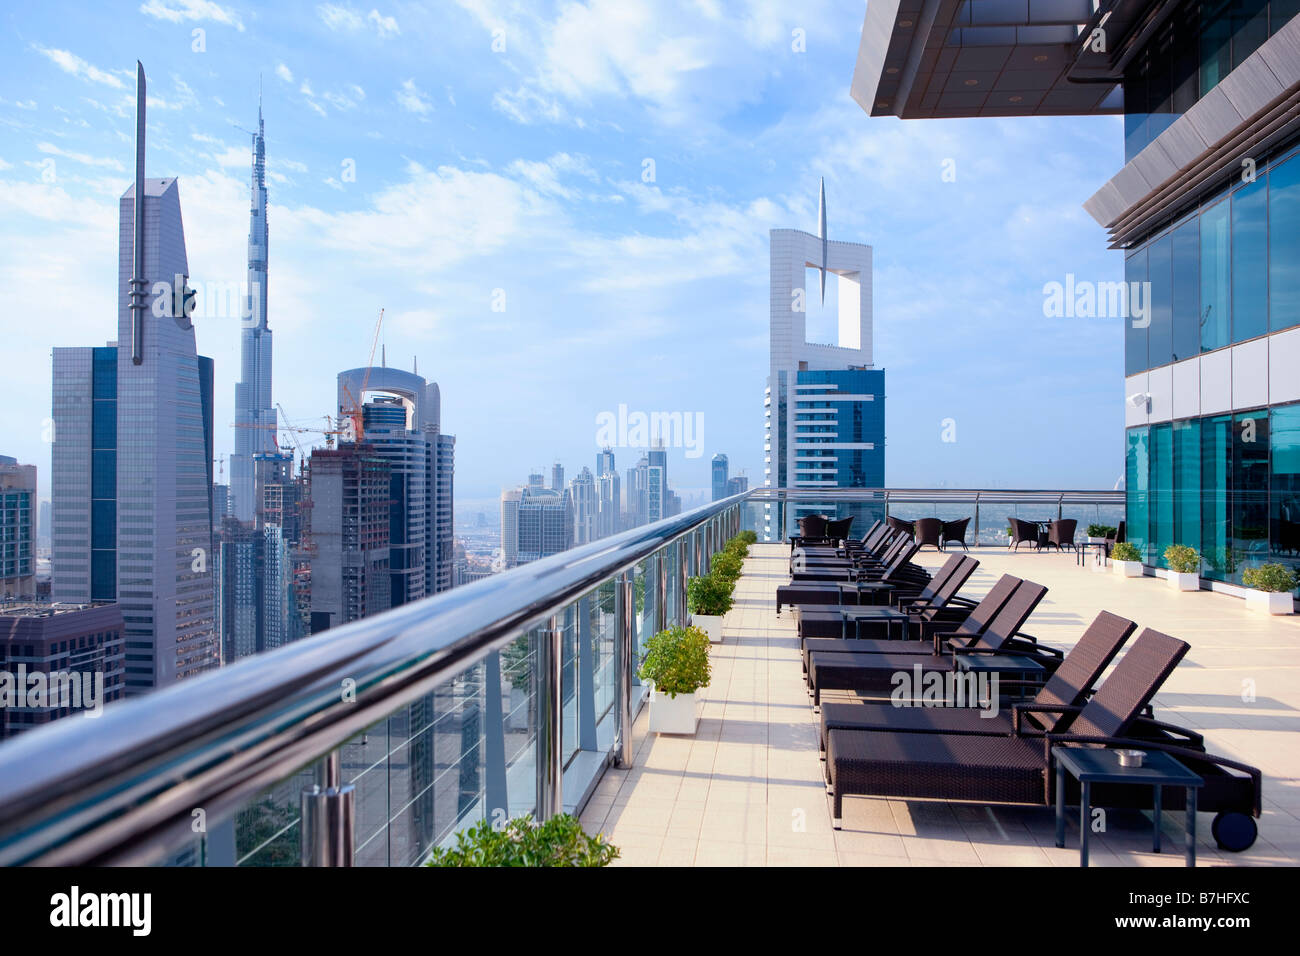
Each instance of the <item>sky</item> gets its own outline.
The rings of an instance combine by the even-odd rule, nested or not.
[[[875,364],[886,369],[887,484],[893,487],[1111,488],[1123,469],[1122,319],[1045,316],[1045,284],[1122,279],[1122,261],[1081,206],[1122,164],[1121,120],[1114,117],[912,121],[870,117],[848,96],[865,8],[862,0],[571,0],[262,4],[192,0],[6,4],[0,34],[0,286],[5,289],[0,387],[0,452],[39,466],[42,496],[48,496],[51,347],[100,345],[115,336],[118,203],[133,166],[135,60],[149,76],[147,175],[178,177],[192,284],[215,288],[245,281],[251,141],[260,89],[266,125],[270,231],[268,320],[275,334],[275,396],[294,423],[317,428],[334,409],[336,372],[366,364],[378,311],[388,365],[417,370],[441,386],[443,430],[456,436],[457,499],[489,499],[559,459],[569,475],[594,464],[602,412],[681,412],[702,425],[697,447],[670,449],[669,482],[685,495],[709,485],[709,458],[720,451],[755,484],[763,483],[763,392],[768,364],[768,230],[816,227],[818,180],[825,178],[830,238],[873,245]],[[238,375],[239,316],[201,304],[194,318],[199,351],[216,359],[216,454],[233,451],[234,383]],[[640,450],[615,448],[619,471],[634,465]]]

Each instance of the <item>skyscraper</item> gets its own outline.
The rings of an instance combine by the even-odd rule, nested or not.
[[[415,373],[387,367],[361,368],[342,371],[338,376],[338,401],[341,415],[351,400],[364,401],[363,390],[375,397],[363,406],[362,422],[365,440],[373,454],[390,462],[392,470],[390,543],[394,581],[393,606],[446,590],[453,584],[454,558],[454,437],[441,432],[440,387]]]
[[[196,353],[194,328],[188,317],[188,264],[177,180],[145,178],[145,80],[143,67],[137,64],[137,112],[135,181],[120,201],[117,342],[102,348],[55,348],[53,359],[53,598],[59,602],[118,601],[125,619],[126,693],[139,694],[219,665],[220,650],[214,623],[212,563],[213,364]]]
[[[391,464],[365,444],[343,443],[338,449],[313,449],[309,466],[313,545],[311,597],[311,630],[314,635],[335,626],[388,610],[392,602],[389,570],[390,488]]]
[[[502,492],[502,545],[503,563],[506,568],[536,560],[568,549],[574,545],[575,525],[573,499],[569,491],[557,491],[533,484],[530,477],[530,485]]]
[[[711,461],[712,495],[712,500],[717,501],[727,496],[728,474],[728,457],[724,454],[719,453],[714,455]]]
[[[244,314],[241,318],[241,370],[235,393],[235,452],[231,459],[230,496],[233,516],[244,522],[252,521],[259,505],[254,456],[260,453],[276,453],[276,411],[272,398],[272,335],[267,318],[268,235],[264,128],[261,105],[259,101],[258,131],[253,138],[250,215],[247,261],[247,294]]]
[[[623,529],[624,523],[621,513],[621,484],[612,449],[607,447],[597,454],[597,470],[595,476],[598,502],[597,531],[598,537],[607,537]]]
[[[596,481],[590,470],[584,466],[579,474],[569,484],[569,494],[572,504],[574,526],[573,543],[577,545],[596,540],[598,536],[598,502]]]
[[[552,467],[551,490],[560,491],[564,491],[564,467],[560,462],[556,461]]]
[[[818,236],[794,229],[772,229],[770,235],[770,367],[766,393],[765,486],[802,489],[882,487],[885,479],[884,370],[872,368],[872,248],[866,245],[827,239],[825,191],[823,183],[819,203]],[[810,268],[818,271],[823,301],[827,272],[835,277],[838,312],[836,344],[824,344],[807,341],[807,273]],[[812,511],[837,511],[836,502],[805,501],[788,511],[787,522]],[[773,526],[770,505],[764,527],[769,538],[780,538],[782,530]],[[867,512],[869,504],[838,506],[843,513]]]
[[[37,471],[35,465],[20,465],[15,458],[0,455],[0,601],[32,599],[36,592],[36,514]]]

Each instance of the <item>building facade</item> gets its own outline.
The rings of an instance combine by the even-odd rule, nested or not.
[[[873,0],[867,11],[852,94],[869,114],[911,117],[1124,114],[1124,165],[1083,205],[1124,255],[1124,282],[1111,284],[1123,325],[1124,381],[1126,533],[1149,565],[1163,566],[1169,544],[1188,544],[1201,552],[1203,577],[1237,583],[1246,567],[1265,562],[1300,563],[1300,233],[1300,5],[1292,0],[1138,0],[1059,4],[1031,24],[1024,11],[1002,10],[1004,23],[981,23],[947,3],[918,31],[915,12],[895,0]],[[952,80],[959,75],[973,82],[952,93]],[[1148,303],[1144,315],[1132,305],[1135,292]]]
[[[123,615],[118,605],[15,605],[0,610],[0,672],[9,678],[0,682],[0,740],[44,724],[117,701],[125,695],[125,656]],[[37,683],[60,692],[56,696],[34,699],[31,693]],[[5,698],[17,690],[20,676],[25,680],[23,700]],[[74,690],[66,676],[75,675],[80,686]]]
[[[37,471],[35,466],[18,464],[15,458],[0,455],[0,604],[12,601],[30,600],[36,597]]]
[[[884,371],[872,367],[872,249],[868,245],[828,240],[826,232],[825,198],[823,187],[818,235],[791,229],[773,229],[770,233],[770,366],[765,399],[765,486],[797,489],[882,488],[885,480]],[[808,270],[817,270],[823,301],[827,275],[835,281],[837,302],[837,333],[834,345],[807,341]],[[828,511],[870,519],[870,505],[804,501],[789,509],[788,522],[810,511]],[[765,535],[769,540],[782,537],[771,506],[765,506]]]
[[[213,573],[213,368],[211,360],[198,355],[187,300],[189,271],[177,180],[144,178],[144,69],[138,68],[136,179],[120,200],[117,343],[101,348],[56,348],[53,357],[53,600],[63,603],[118,602],[125,622],[126,693],[143,693],[220,665],[220,644],[215,625]]]
[[[726,455],[719,453],[714,455],[711,461],[711,492],[713,501],[717,501],[726,497],[729,478],[729,463]]]

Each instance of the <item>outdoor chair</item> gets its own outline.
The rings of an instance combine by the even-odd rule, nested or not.
[[[941,538],[943,546],[953,542],[960,543],[965,550],[969,550],[965,540],[970,517],[957,520],[943,522]]]
[[[939,550],[943,550],[942,539],[943,522],[939,519],[927,517],[919,519],[914,523],[915,531],[915,539],[919,547],[930,545]]]
[[[1060,550],[1067,548],[1077,550],[1074,541],[1077,524],[1077,519],[1059,519],[1050,524],[1048,532],[1048,544]]]
[[[1038,546],[1038,529],[1035,523],[1008,516],[1008,524],[1012,531],[1012,539],[1011,546],[1017,551],[1020,543],[1030,543],[1036,550]]]

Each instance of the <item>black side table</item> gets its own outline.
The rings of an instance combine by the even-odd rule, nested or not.
[[[1016,696],[1022,699],[1031,696],[1031,691],[1036,692],[1046,680],[1047,670],[1040,661],[1026,655],[1008,654],[954,653],[955,668],[959,671],[978,674],[996,674],[999,678],[1010,677],[1019,691]]]
[[[860,621],[885,621],[888,636],[892,637],[894,625],[898,623],[900,630],[900,639],[906,642],[909,638],[910,616],[897,608],[886,606],[858,606],[840,605],[840,611],[842,622],[842,638],[849,638],[849,624],[853,626],[852,637],[857,638],[861,636]]]
[[[1154,805],[1153,852],[1161,852],[1161,822],[1162,790],[1164,786],[1182,786],[1186,792],[1185,828],[1186,834],[1185,852],[1186,866],[1195,867],[1197,790],[1204,784],[1203,780],[1170,755],[1161,751],[1146,751],[1142,767],[1125,767],[1120,765],[1118,751],[1057,744],[1051,752],[1056,764],[1056,847],[1064,847],[1065,811],[1065,772],[1072,774],[1081,783],[1080,818],[1081,835],[1080,848],[1080,867],[1088,866],[1089,819],[1091,788],[1092,783],[1112,783],[1145,785],[1153,787]]]

